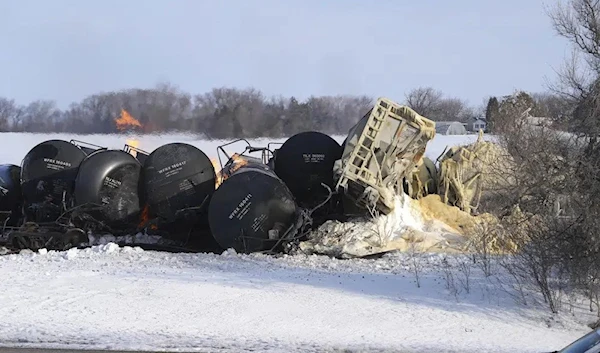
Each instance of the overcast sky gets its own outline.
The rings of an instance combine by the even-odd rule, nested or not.
[[[213,0],[71,0],[0,0],[0,95],[25,103],[38,99],[54,99],[62,107],[93,93],[128,88],[149,88],[161,81],[168,81],[191,93],[202,93],[214,87],[233,86],[241,88],[253,86],[270,95],[296,96],[303,99],[311,95],[338,94],[363,94],[386,97],[401,101],[407,91],[418,86],[432,86],[478,105],[485,96],[510,94],[516,88],[534,91],[545,90],[545,78],[552,78],[568,52],[567,43],[553,32],[544,8],[557,0],[420,0]]]

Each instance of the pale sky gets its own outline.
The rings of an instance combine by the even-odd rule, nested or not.
[[[568,44],[554,33],[543,6],[554,4],[556,0],[420,0],[213,0],[11,0],[0,0],[0,95],[25,103],[38,99],[55,99],[62,108],[93,93],[130,88],[149,88],[161,81],[168,81],[191,93],[203,93],[214,87],[256,87],[268,95],[296,96],[302,100],[311,95],[364,94],[376,97],[383,96],[402,101],[406,92],[418,86],[433,86],[448,95],[465,99],[474,105],[480,104],[485,96],[510,94],[516,89],[539,91],[545,90],[546,78],[552,79],[569,51]]]

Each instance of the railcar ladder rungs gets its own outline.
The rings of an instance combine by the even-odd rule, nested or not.
[[[377,111],[372,114],[367,122],[367,127],[366,132],[360,136],[357,144],[359,148],[351,156],[351,162],[352,168],[349,169],[360,179],[367,181],[373,177],[373,173],[369,169],[365,167],[366,162],[368,158],[373,156],[374,143],[383,123],[383,119]]]

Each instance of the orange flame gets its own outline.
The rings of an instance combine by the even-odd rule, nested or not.
[[[147,205],[145,205],[140,215],[140,221],[138,225],[138,228],[141,228],[145,226],[149,219],[149,206]]]
[[[121,109],[121,113],[119,118],[115,119],[116,126],[119,131],[122,131],[131,128],[137,127],[141,128],[143,127],[141,123],[136,119],[131,116],[125,109]]]
[[[227,166],[226,164],[226,169],[220,169],[216,159],[212,158],[211,157],[211,161],[215,169],[216,173],[216,189],[232,174],[240,168],[248,164],[248,161],[242,158],[239,154],[236,153],[232,155],[231,160]]]
[[[149,214],[149,206],[147,205],[145,205],[140,215],[140,221],[138,225],[138,228],[141,228],[145,226],[150,219]],[[155,230],[158,228],[155,224],[151,224],[153,225],[150,225],[150,229]]]
[[[223,179],[220,166],[216,158],[210,158],[212,164],[215,171],[216,175],[215,189],[219,187],[222,184],[223,180]]]
[[[126,144],[132,147],[137,148],[139,147],[139,140],[133,139],[127,139],[126,142]],[[128,152],[135,157],[137,156],[137,151],[133,149],[132,149]]]
[[[232,155],[231,159],[231,163],[227,171],[227,173],[223,173],[223,180],[226,180],[229,176],[242,167],[248,164],[248,161],[242,158],[239,154],[236,153]]]
[[[240,168],[247,165],[248,163],[248,161],[240,156],[240,155],[236,153],[234,154],[233,154],[231,158],[233,161],[233,165],[231,169],[230,168],[230,173],[232,173],[239,169]]]

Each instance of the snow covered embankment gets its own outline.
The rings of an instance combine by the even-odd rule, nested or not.
[[[419,255],[418,261],[405,254],[388,255],[378,260],[339,260],[318,256],[285,256],[278,259],[261,255],[215,254],[168,254],[108,244],[87,249],[0,256],[0,341],[4,345],[20,345],[124,349],[173,349],[228,352],[251,350],[266,352],[314,351],[319,352],[342,349],[413,352],[540,352],[558,349],[585,332],[586,328],[572,318],[563,316],[551,319],[544,309],[517,307],[510,296],[491,287],[475,267],[471,271],[469,293],[448,291],[444,283],[444,255]],[[419,288],[415,282],[415,266],[418,262]]]

